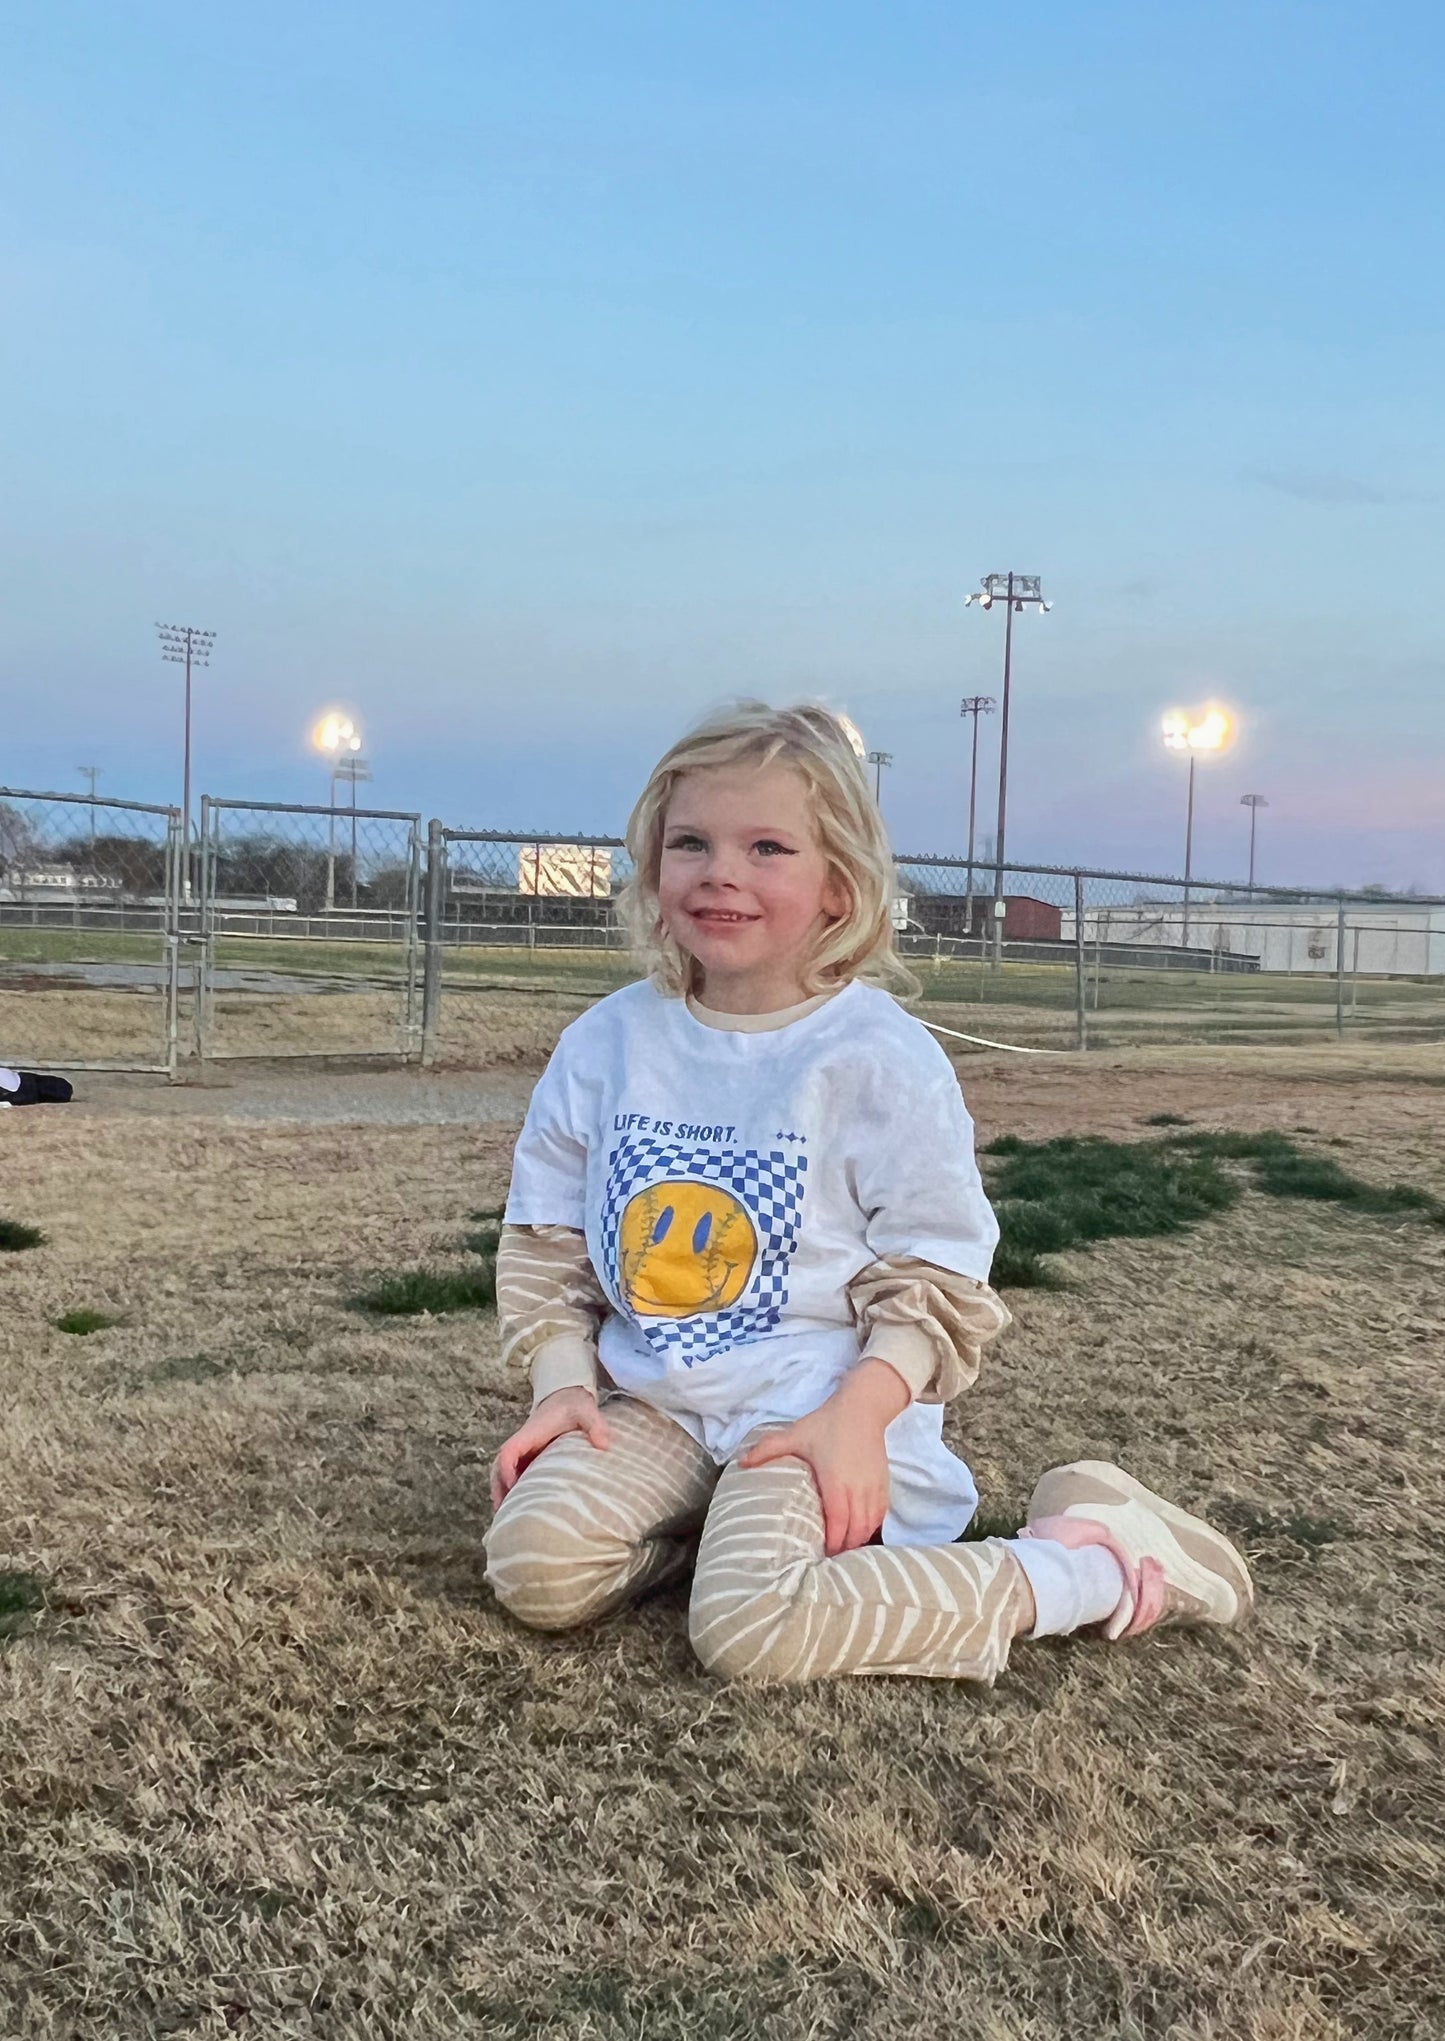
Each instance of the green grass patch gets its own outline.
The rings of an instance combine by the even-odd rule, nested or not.
[[[354,1300],[356,1307],[381,1316],[434,1314],[489,1308],[495,1301],[495,1268],[485,1261],[480,1266],[462,1270],[423,1269],[385,1278]]]
[[[1272,1131],[1251,1133],[1234,1130],[1195,1130],[1170,1137],[1171,1145],[1201,1152],[1219,1159],[1260,1161],[1276,1151],[1295,1155],[1300,1152],[1285,1134]]]
[[[1200,1155],[1253,1162],[1256,1186],[1268,1195],[1342,1204],[1361,1212],[1382,1216],[1415,1213],[1445,1225],[1445,1203],[1420,1187],[1402,1184],[1374,1185],[1351,1174],[1331,1158],[1305,1153],[1283,1134],[1197,1131],[1174,1137],[1174,1144]]]
[[[1001,1214],[1001,1236],[994,1253],[991,1275],[992,1286],[999,1290],[1024,1289],[1059,1289],[1065,1287],[1062,1277],[1043,1260],[1039,1251],[1022,1247],[1003,1234]]]
[[[66,965],[93,962],[149,963],[160,967],[164,960],[164,935],[158,930],[152,933],[116,933],[104,931],[34,928],[0,925],[0,962],[19,964],[38,963]]]
[[[76,1336],[87,1336],[122,1324],[124,1320],[120,1316],[88,1308],[81,1308],[66,1313],[53,1321],[58,1330]]]
[[[356,1308],[387,1316],[434,1314],[489,1308],[496,1302],[495,1259],[501,1236],[502,1206],[472,1211],[467,1215],[475,1229],[460,1236],[459,1248],[478,1258],[478,1265],[456,1270],[433,1268],[412,1271],[380,1279],[373,1288],[351,1300]]]
[[[1178,1233],[1234,1205],[1249,1179],[1222,1165],[1248,1163],[1254,1186],[1267,1195],[1335,1203],[1357,1212],[1377,1216],[1417,1214],[1445,1226],[1445,1202],[1410,1185],[1373,1185],[1349,1174],[1332,1158],[1304,1153],[1283,1133],[1196,1130],[1130,1144],[1097,1137],[1068,1137],[1034,1143],[1005,1135],[983,1150],[988,1186],[1001,1227],[992,1280],[999,1289],[1058,1287],[1059,1279],[1043,1257],[1115,1237],[1154,1237]]]
[[[45,1243],[46,1237],[41,1230],[22,1223],[6,1219],[0,1219],[0,1251],[21,1251],[37,1247]]]
[[[0,1571],[0,1642],[16,1635],[29,1626],[29,1619],[46,1604],[45,1585],[37,1575],[21,1572]]]
[[[1239,1196],[1239,1187],[1209,1156],[1176,1149],[1166,1142],[1122,1143],[1099,1137],[1065,1137],[1036,1144],[1005,1136],[984,1151],[989,1163],[989,1187],[1001,1228],[994,1266],[996,1287],[1046,1287],[1058,1282],[1041,1257],[1113,1237],[1153,1237],[1176,1233],[1229,1207]]]
[[[1445,1221],[1445,1205],[1418,1187],[1400,1184],[1374,1186],[1350,1174],[1331,1158],[1294,1154],[1272,1153],[1261,1160],[1256,1176],[1260,1188],[1271,1195],[1342,1203],[1360,1211],[1384,1215],[1409,1212],[1425,1214],[1439,1221]]]

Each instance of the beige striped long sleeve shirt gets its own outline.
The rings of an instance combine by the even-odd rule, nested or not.
[[[882,1359],[900,1375],[916,1401],[946,1402],[977,1380],[983,1347],[1011,1322],[1006,1307],[989,1285],[919,1260],[891,1256],[868,1265],[849,1283],[847,1295],[860,1331],[861,1357]],[[597,1332],[611,1307],[589,1258],[584,1234],[564,1226],[505,1226],[497,1256],[497,1291],[504,1363],[531,1380],[534,1404],[559,1389],[575,1386],[596,1392],[598,1385]]]

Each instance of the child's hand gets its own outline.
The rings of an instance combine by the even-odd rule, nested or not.
[[[530,1462],[552,1441],[574,1430],[583,1432],[594,1446],[605,1450],[610,1443],[610,1431],[593,1394],[581,1387],[570,1387],[554,1392],[539,1403],[522,1426],[504,1442],[492,1467],[490,1488],[493,1507],[497,1508]]]
[[[768,1434],[739,1456],[738,1465],[747,1470],[786,1456],[800,1458],[810,1467],[822,1504],[826,1555],[831,1557],[867,1544],[882,1525],[889,1503],[889,1470],[883,1435],[887,1426],[911,1400],[907,1386],[885,1361],[869,1360],[859,1364],[821,1408],[790,1425]]]

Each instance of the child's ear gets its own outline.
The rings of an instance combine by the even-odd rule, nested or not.
[[[832,870],[826,880],[822,899],[823,911],[830,920],[841,920],[848,913],[851,902],[850,890],[838,871]]]

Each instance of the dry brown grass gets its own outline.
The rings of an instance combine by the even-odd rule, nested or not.
[[[166,1018],[163,995],[158,991],[77,990],[56,986],[35,985],[15,990],[12,979],[0,985],[0,1035],[6,1059],[22,1066],[46,1068],[77,1062],[114,1062],[158,1068],[164,1067],[166,1054]]]
[[[399,1056],[403,1043],[403,999],[395,989],[340,989],[281,994],[228,991],[216,996],[208,1053],[219,1061],[297,1057]],[[88,1062],[163,1067],[166,1054],[164,1005],[159,992],[87,988],[0,990],[0,1040],[7,1058],[28,1067],[52,1068]],[[563,991],[528,994],[464,986],[447,989],[436,1060],[440,1067],[491,1067],[543,1059],[563,1024],[582,1010],[587,999]],[[194,1028],[188,989],[181,1001],[178,1034],[182,1069],[193,1071]]]
[[[215,1060],[341,1057],[399,1058],[419,1048],[420,988],[408,1019],[400,946],[223,940],[217,960],[219,985],[210,1002],[206,1054]],[[1106,974],[1103,1005],[1087,1017],[1094,1048],[1168,1055],[1170,1045],[1299,1046],[1314,1054],[1335,1047],[1335,988],[1331,977],[1257,981],[1146,971]],[[632,968],[619,952],[543,948],[448,951],[433,1060],[441,1067],[484,1068],[534,1054],[564,1020],[627,979]],[[96,955],[94,937],[52,933],[49,963],[73,965],[74,976],[50,979],[18,957],[0,969],[0,1044],[12,1062],[164,1067],[166,1014],[160,991],[84,983],[85,971],[109,963],[159,965],[145,945],[122,956]],[[916,958],[922,1018],[998,1042],[1067,1051],[1076,1043],[1073,973],[1053,966],[1010,963],[1000,978],[974,964],[963,967]],[[1437,1044],[1445,1030],[1445,992],[1437,981],[1372,981],[1351,988],[1345,1025],[1350,1055],[1383,1042]],[[182,958],[178,1050],[184,1066],[194,1057],[194,957]]]
[[[1068,1262],[1069,1291],[1018,1297],[1016,1326],[953,1424],[993,1511],[1018,1507],[1039,1468],[1079,1453],[1110,1453],[1235,1527],[1256,1566],[1262,1606],[1247,1635],[1023,1646],[997,1689],[874,1680],[775,1692],[719,1687],[689,1660],[680,1591],[569,1640],[524,1635],[493,1606],[478,1575],[486,1461],[518,1405],[499,1377],[491,1318],[372,1324],[344,1304],[369,1274],[441,1256],[506,1180],[506,1129],[282,1126],[131,1112],[120,1089],[96,1107],[7,1115],[6,1211],[44,1227],[51,1245],[7,1260],[0,1350],[7,1569],[43,1580],[48,1604],[0,1649],[0,2032],[19,2041],[152,2036],[501,2037],[1027,2041],[1424,2041],[1445,2031],[1441,1954],[1442,1479],[1439,1231],[1258,1199],[1183,1240],[1116,1244]],[[1309,1127],[1358,1173],[1444,1189],[1439,1051],[1384,1066],[1286,1052],[963,1068],[982,1133],[1124,1132],[1163,1108],[1219,1125]],[[49,1321],[83,1305],[124,1316],[115,1330],[71,1340]]]

